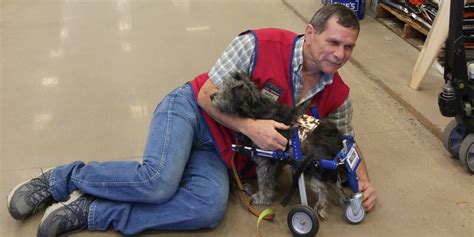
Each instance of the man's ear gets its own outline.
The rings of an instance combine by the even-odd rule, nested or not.
[[[311,37],[311,34],[314,33],[315,33],[315,29],[314,28],[311,24],[307,24],[305,28],[305,38],[310,37]]]
[[[314,37],[313,33],[315,33],[315,29],[314,28],[311,24],[307,24],[305,28],[304,36],[305,38],[305,42],[307,45],[310,41],[311,42],[313,35]]]

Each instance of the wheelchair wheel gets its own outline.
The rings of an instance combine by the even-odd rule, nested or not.
[[[459,152],[459,158],[462,165],[468,172],[473,173],[474,173],[474,134],[468,134],[464,139],[461,144]]]
[[[347,223],[352,224],[358,224],[362,222],[365,216],[365,211],[361,205],[360,209],[357,214],[354,213],[352,205],[351,206],[349,202],[344,209],[344,218]]]
[[[450,121],[450,122],[446,127],[443,133],[443,139],[442,139],[444,147],[449,151],[453,158],[458,159],[459,157],[459,152],[461,144],[464,138],[467,134],[466,130],[463,125],[459,123],[456,119],[454,119]]]
[[[287,220],[288,226],[290,230],[294,236],[305,237],[312,237],[316,235],[319,229],[319,220],[317,215],[315,211],[311,208],[309,206],[300,204],[292,208],[288,214]]]

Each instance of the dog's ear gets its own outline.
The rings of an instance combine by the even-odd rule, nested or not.
[[[247,73],[243,72],[233,72],[232,71],[231,76],[234,80],[241,81],[245,80],[249,81],[250,80]]]
[[[232,95],[236,97],[241,101],[246,101],[250,104],[254,104],[256,99],[259,99],[254,97],[258,96],[260,94],[258,90],[256,88],[252,81],[244,80],[242,81],[237,81],[234,85],[232,89]]]
[[[239,110],[241,110],[245,111],[254,103],[251,97],[248,87],[247,82],[243,82],[239,81],[240,82],[236,82],[230,90],[231,93],[228,95],[232,97],[231,99],[233,104],[234,104],[235,108],[239,108]]]
[[[240,74],[236,72],[232,72],[231,75],[232,79],[236,80],[237,81],[241,80],[241,78]]]
[[[339,130],[335,124],[328,119],[322,119],[320,123],[316,129],[319,130],[318,132],[323,135],[326,136],[336,136],[340,135],[340,134]],[[342,136],[341,137],[342,139]]]
[[[342,147],[343,137],[336,125],[327,119],[322,119],[320,124],[311,133],[307,139],[313,143],[323,147],[332,155],[336,155]]]

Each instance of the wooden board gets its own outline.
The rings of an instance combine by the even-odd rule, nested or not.
[[[410,82],[409,87],[415,90],[418,90],[423,79],[431,65],[438,55],[439,51],[443,46],[447,38],[449,26],[450,0],[441,0],[439,6],[438,12],[433,23],[431,30],[428,35],[425,43],[422,49],[412,72],[412,77]]]

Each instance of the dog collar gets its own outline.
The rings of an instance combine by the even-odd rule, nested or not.
[[[297,124],[299,129],[298,130],[298,135],[301,142],[305,140],[310,133],[315,129],[316,129],[319,124],[320,124],[320,120],[315,118],[315,117],[309,115],[303,114],[299,119],[298,117]]]

